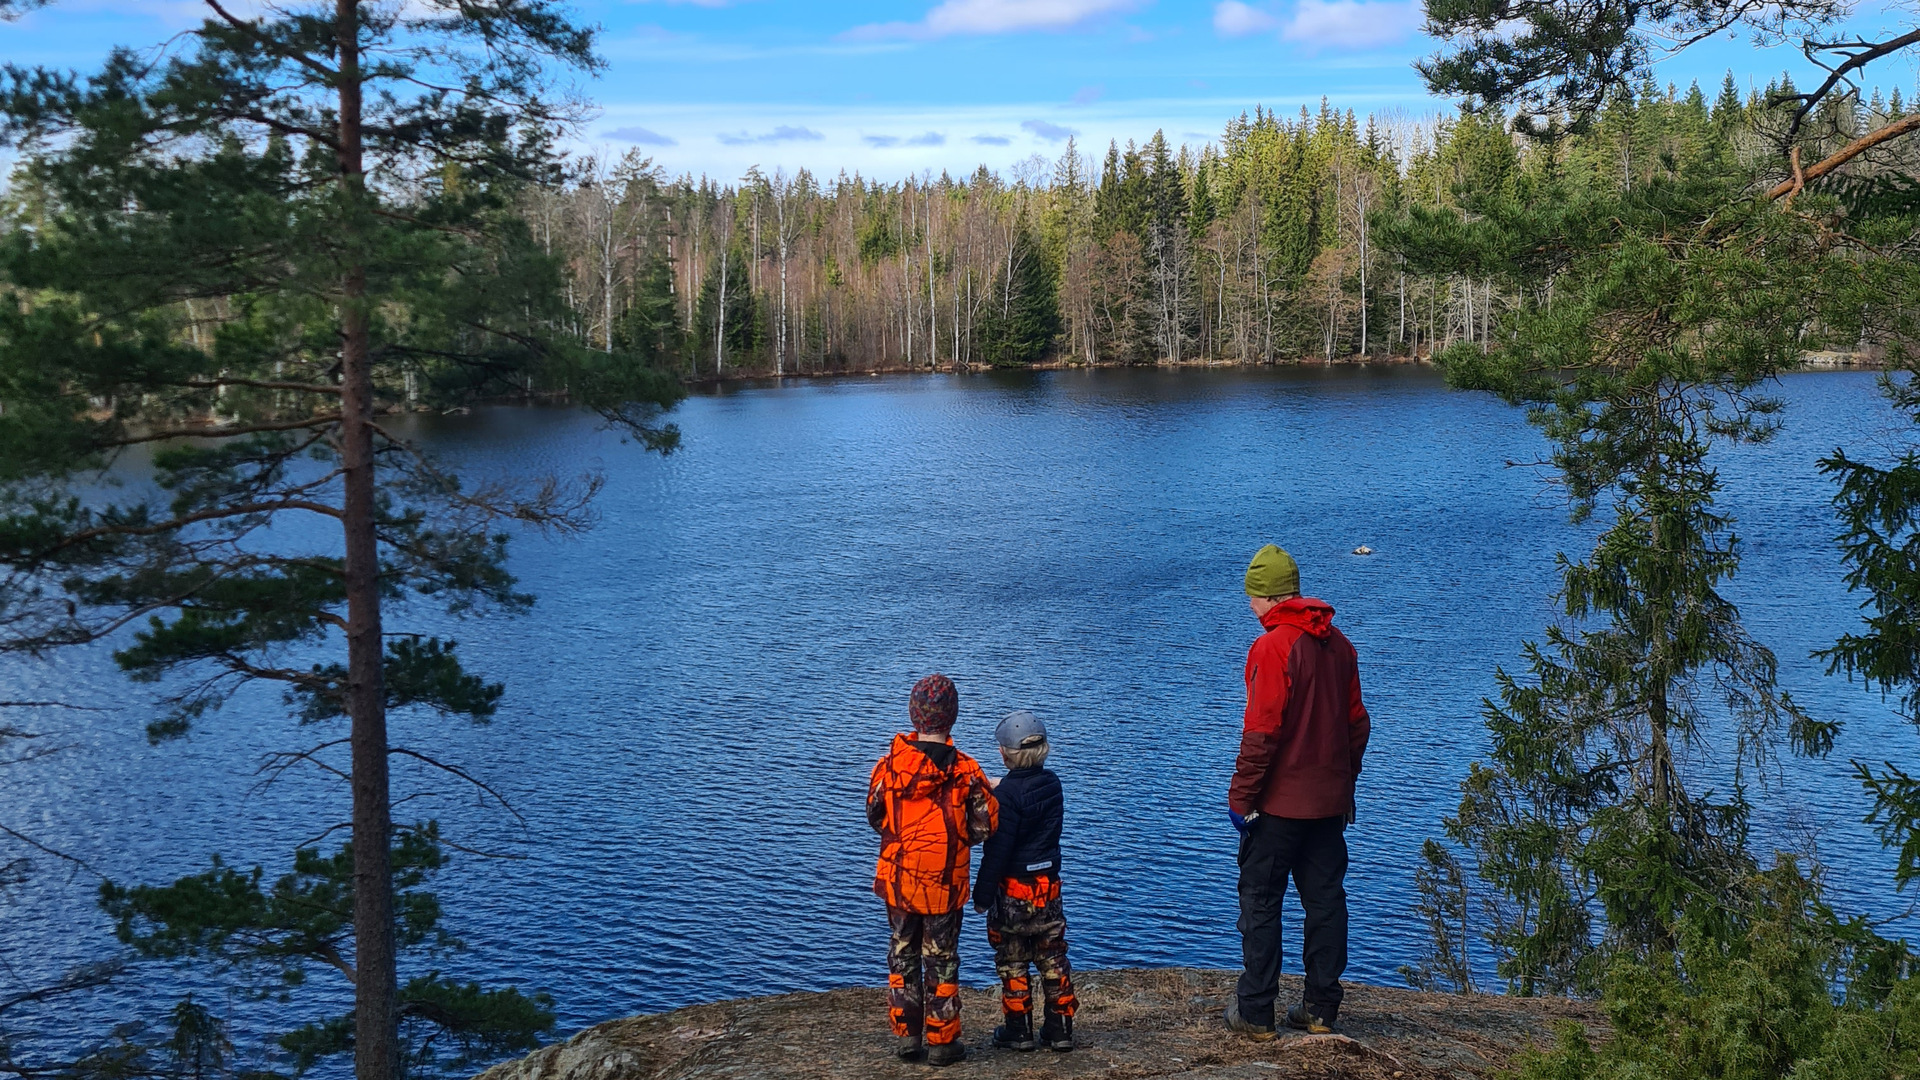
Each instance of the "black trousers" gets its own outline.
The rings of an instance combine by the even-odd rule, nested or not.
[[[1263,815],[1252,821],[1239,844],[1239,927],[1243,944],[1243,972],[1237,987],[1241,1017],[1251,1024],[1273,1026],[1282,956],[1282,908],[1290,875],[1298,891],[1305,916],[1302,957],[1305,975],[1304,999],[1324,1020],[1334,1020],[1344,993],[1339,979],[1347,963],[1348,913],[1343,881],[1349,863],[1342,817],[1308,820],[1279,818]]]

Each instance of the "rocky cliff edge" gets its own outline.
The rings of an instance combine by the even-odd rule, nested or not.
[[[1235,973],[1189,969],[1129,969],[1075,973],[1081,1010],[1075,1026],[1080,1048],[1070,1053],[1018,1053],[989,1048],[987,1037],[999,1017],[993,989],[963,990],[963,1023],[970,1056],[948,1070],[901,1062],[892,1057],[882,990],[861,988],[735,1000],[603,1023],[525,1057],[487,1069],[478,1080],[659,1080],[712,1077],[872,1080],[913,1077],[1027,1079],[1061,1077],[1156,1078],[1163,1080],[1271,1080],[1275,1078],[1351,1078],[1357,1080],[1466,1080],[1491,1076],[1523,1048],[1552,1042],[1557,1024],[1576,1021],[1598,1036],[1605,1025],[1592,1005],[1558,1000],[1436,994],[1350,984],[1337,1035],[1309,1036],[1284,1032],[1273,1042],[1257,1043],[1227,1032],[1220,1016]],[[1281,1001],[1298,1000],[1299,982],[1283,979]]]

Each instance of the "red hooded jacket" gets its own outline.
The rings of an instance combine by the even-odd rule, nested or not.
[[[1296,597],[1274,606],[1261,620],[1267,631],[1250,646],[1244,674],[1247,700],[1241,744],[1228,797],[1230,809],[1241,814],[1256,812],[1284,818],[1315,819],[1347,815],[1353,806],[1355,783],[1370,734],[1370,719],[1362,701],[1355,648],[1332,623],[1334,608],[1320,600]]]

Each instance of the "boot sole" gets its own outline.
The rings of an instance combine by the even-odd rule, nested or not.
[[[1323,1023],[1317,1023],[1297,1024],[1288,1019],[1285,1026],[1289,1029],[1315,1035],[1333,1034],[1334,1030],[1330,1025]]]
[[[1274,1040],[1277,1036],[1277,1030],[1259,1028],[1244,1021],[1235,1006],[1230,1005],[1224,1015],[1224,1019],[1230,1031],[1244,1036],[1256,1042],[1265,1042]]]

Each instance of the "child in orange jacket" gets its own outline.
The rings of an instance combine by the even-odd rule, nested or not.
[[[984,841],[998,826],[998,806],[986,777],[975,760],[955,748],[949,735],[958,712],[958,692],[946,675],[933,674],[917,682],[909,699],[914,738],[901,733],[872,771],[867,802],[868,821],[883,840],[872,891],[886,902],[891,929],[889,956],[889,1016],[901,1059],[918,1059],[924,1038],[926,1063],[942,1067],[962,1060],[957,946],[962,915],[968,898],[971,846]]]

